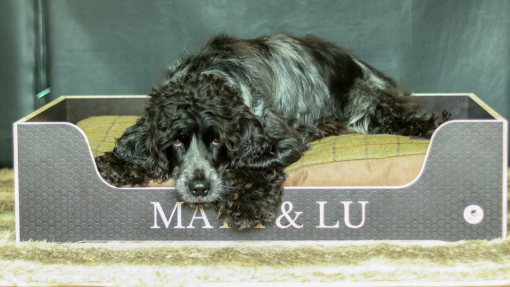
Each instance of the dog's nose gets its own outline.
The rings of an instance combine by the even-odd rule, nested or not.
[[[209,193],[210,187],[210,182],[206,180],[193,180],[195,181],[190,181],[188,185],[189,187],[189,189],[194,196],[205,196]]]

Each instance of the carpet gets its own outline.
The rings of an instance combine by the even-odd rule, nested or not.
[[[0,286],[252,286],[265,282],[265,286],[435,286],[510,286],[510,239],[487,241],[468,241],[451,243],[433,242],[429,243],[401,242],[198,242],[100,243],[65,243],[31,242],[15,243],[13,170],[0,169]]]

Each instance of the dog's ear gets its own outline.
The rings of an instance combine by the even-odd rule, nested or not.
[[[143,166],[147,158],[150,153],[151,147],[151,143],[149,139],[150,135],[150,131],[149,126],[145,117],[142,117],[137,120],[136,124],[126,129],[124,133],[116,142],[116,147],[114,148],[114,152],[120,159],[129,160],[134,164],[139,166]]]
[[[271,151],[271,141],[265,132],[259,120],[251,117],[247,117],[240,120],[239,125],[240,133],[243,149],[243,155],[247,157],[253,158],[258,157],[267,153]]]
[[[271,141],[267,136],[261,124],[256,117],[250,114],[246,114],[246,115],[233,120],[227,136],[226,143],[228,150],[230,165],[233,168],[251,168],[260,166],[261,158],[266,158],[270,157],[271,149]]]
[[[145,117],[138,119],[136,124],[128,128],[121,137],[117,139],[116,146],[112,152],[106,152],[105,155],[97,157],[96,162],[101,175],[108,181],[118,186],[126,185],[147,184],[149,175],[146,171],[146,163],[151,151],[150,130]]]
[[[263,113],[262,117],[264,122],[263,125],[258,117],[248,112],[236,120],[238,124],[239,134],[239,150],[234,154],[233,159],[236,163],[233,167],[236,168],[257,169],[276,168],[284,168],[289,165],[298,160],[307,148],[298,132],[287,124],[279,117],[269,112]]]
[[[169,139],[172,131],[171,128],[173,123],[178,116],[177,106],[171,100],[165,99],[158,101],[153,98],[146,109],[148,132],[145,144],[147,156],[144,166],[151,178],[159,183],[169,179],[174,168],[175,157],[174,150],[168,145],[170,144]]]

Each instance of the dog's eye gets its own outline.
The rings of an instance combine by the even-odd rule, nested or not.
[[[178,147],[182,145],[182,142],[180,140],[177,140],[173,141],[174,146],[177,146]]]
[[[214,139],[211,144],[215,146],[220,144],[220,140],[218,139]]]

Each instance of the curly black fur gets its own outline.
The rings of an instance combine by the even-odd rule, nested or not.
[[[194,205],[215,205],[220,219],[237,228],[252,227],[259,223],[273,219],[281,199],[284,168],[298,160],[307,148],[307,143],[327,136],[345,133],[384,133],[430,137],[436,127],[449,118],[449,113],[433,114],[425,112],[411,98],[402,96],[395,82],[341,47],[314,37],[299,38],[281,34],[276,34],[253,39],[238,39],[224,35],[215,36],[195,54],[183,57],[170,70],[168,80],[149,94],[150,99],[143,116],[119,138],[115,150],[95,159],[103,177],[117,186],[147,184],[149,180],[164,181],[172,177],[176,183],[176,189],[182,200]]]

